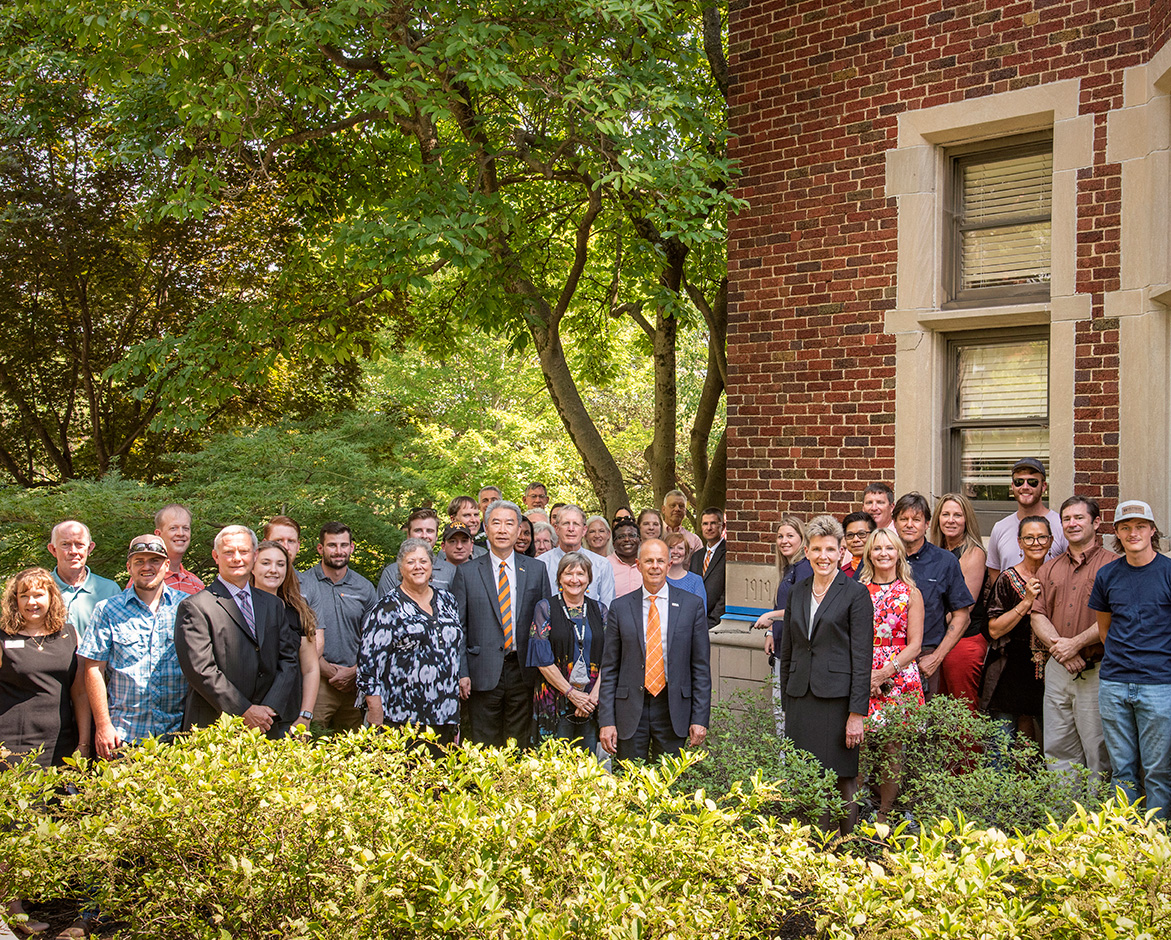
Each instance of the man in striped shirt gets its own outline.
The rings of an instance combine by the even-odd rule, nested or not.
[[[168,569],[167,548],[161,537],[153,534],[136,537],[129,545],[127,565],[131,581],[122,593],[98,603],[78,651],[96,728],[95,752],[99,758],[109,759],[121,747],[147,737],[165,737],[180,731],[188,685],[182,672],[173,641],[177,607],[186,594],[165,584]]]

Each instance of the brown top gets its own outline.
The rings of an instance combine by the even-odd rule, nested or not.
[[[1052,622],[1059,636],[1065,638],[1075,637],[1097,623],[1096,613],[1087,606],[1096,573],[1105,565],[1118,559],[1118,555],[1096,543],[1084,555],[1080,563],[1076,562],[1068,550],[1043,564],[1038,573],[1042,588],[1041,593],[1033,603],[1032,611],[1043,614]],[[1082,655],[1088,662],[1100,658],[1103,648],[1098,642],[1083,648]]]

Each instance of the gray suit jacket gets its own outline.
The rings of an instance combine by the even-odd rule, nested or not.
[[[457,566],[451,587],[464,629],[460,650],[460,677],[470,677],[473,691],[492,691],[499,684],[505,656],[503,628],[498,601],[497,581],[493,563],[495,556],[487,553]],[[545,567],[540,560],[515,553],[517,584],[516,596],[512,600],[515,645],[521,667],[527,664],[527,646],[537,602],[550,596]],[[525,671],[531,682],[536,671]]]
[[[785,696],[800,697],[810,692],[818,698],[849,698],[849,711],[865,716],[868,712],[874,633],[873,608],[868,589],[839,570],[820,605],[810,634],[808,619],[813,578],[803,579],[794,586],[788,602],[780,647],[778,651],[780,688]]]
[[[711,698],[710,645],[706,611],[699,597],[682,589],[668,586],[667,655],[667,695],[673,729],[678,737],[687,737],[690,725],[709,726]],[[643,712],[646,659],[646,641],[642,613],[643,591],[641,587],[615,599],[608,615],[600,676],[598,713],[600,726],[616,725],[619,739],[628,739],[636,733]]]
[[[264,704],[277,712],[279,722],[294,719],[300,703],[293,701],[300,670],[298,656],[300,639],[290,627],[283,602],[276,597],[254,588],[252,594],[257,640],[250,637],[238,606],[218,578],[201,591],[184,599],[177,608],[175,627],[175,645],[181,667],[190,686],[183,721],[183,730],[214,723],[222,713],[241,716],[251,704]]]

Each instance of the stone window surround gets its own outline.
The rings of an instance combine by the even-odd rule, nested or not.
[[[905,113],[899,118],[897,147],[886,154],[887,194],[898,202],[898,254],[896,307],[886,315],[885,329],[896,336],[896,490],[940,494],[945,483],[942,427],[947,332],[1047,324],[1050,329],[1050,488],[1055,497],[1073,492],[1073,371],[1076,322],[1091,316],[1091,297],[1076,292],[1076,171],[1093,165],[1094,116],[1079,114],[1080,80],[1073,79]],[[1151,503],[1158,519],[1171,521],[1171,333],[1167,309],[1171,306],[1171,73],[1171,41],[1144,64],[1124,71],[1123,107],[1108,114],[1106,161],[1122,166],[1121,287],[1103,296],[1105,317],[1119,319],[1120,369],[1119,489],[1122,499],[1133,493]],[[942,280],[947,169],[946,147],[1046,129],[1052,130],[1054,153],[1051,296],[1048,304],[1009,305],[974,309],[945,309]]]

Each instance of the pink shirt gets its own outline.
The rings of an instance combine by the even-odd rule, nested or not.
[[[703,548],[703,544],[699,537],[687,530],[682,526],[675,528],[671,528],[664,523],[663,528],[663,534],[676,533],[683,535],[689,548],[688,557],[694,552]]]
[[[607,557],[613,569],[615,588],[615,598],[639,589],[642,585],[642,576],[637,566],[637,562],[630,564],[624,563],[616,554],[612,554]]]

